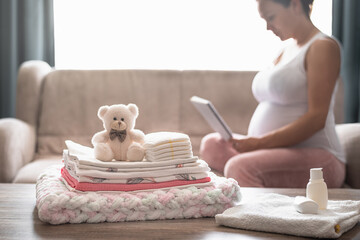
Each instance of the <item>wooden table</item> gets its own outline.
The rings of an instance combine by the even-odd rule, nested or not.
[[[214,218],[170,220],[130,222],[91,224],[75,224],[51,225],[40,221],[37,214],[35,192],[35,184],[0,184],[0,239],[141,239],[208,239],[215,240],[226,239],[226,240],[237,239],[310,239],[277,234],[240,230],[217,225]],[[305,195],[305,189],[274,189],[252,188],[240,188],[244,197],[249,196],[252,194],[263,192],[271,192],[283,194],[291,196]],[[329,199],[347,199],[360,200],[360,190],[348,189],[331,189],[329,192]],[[353,229],[343,235],[340,239],[360,239],[360,224],[358,223]]]

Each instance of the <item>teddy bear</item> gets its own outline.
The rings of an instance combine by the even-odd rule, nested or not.
[[[96,159],[103,161],[111,161],[114,159],[120,161],[139,161],[143,160],[145,153],[143,146],[145,134],[140,130],[134,129],[135,123],[139,113],[138,107],[134,104],[131,103],[127,105],[119,104],[101,106],[98,111],[98,117],[102,120],[105,130],[98,132],[93,136],[91,141],[94,147],[94,154]]]

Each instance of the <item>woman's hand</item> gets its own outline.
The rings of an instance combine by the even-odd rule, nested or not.
[[[260,140],[259,138],[251,137],[245,137],[247,138],[237,139],[233,139],[229,140],[232,144],[233,148],[237,151],[241,153],[248,152],[260,149],[261,148],[260,144]]]

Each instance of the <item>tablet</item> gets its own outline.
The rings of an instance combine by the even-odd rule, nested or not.
[[[196,96],[192,96],[190,100],[195,107],[213,129],[214,130],[220,134],[223,139],[228,140],[232,138],[232,132],[231,130],[220,115],[218,113],[212,103],[208,100]]]

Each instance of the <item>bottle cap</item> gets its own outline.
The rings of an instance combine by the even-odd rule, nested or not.
[[[310,171],[310,179],[313,180],[319,180],[323,179],[323,175],[322,168],[311,168]]]

